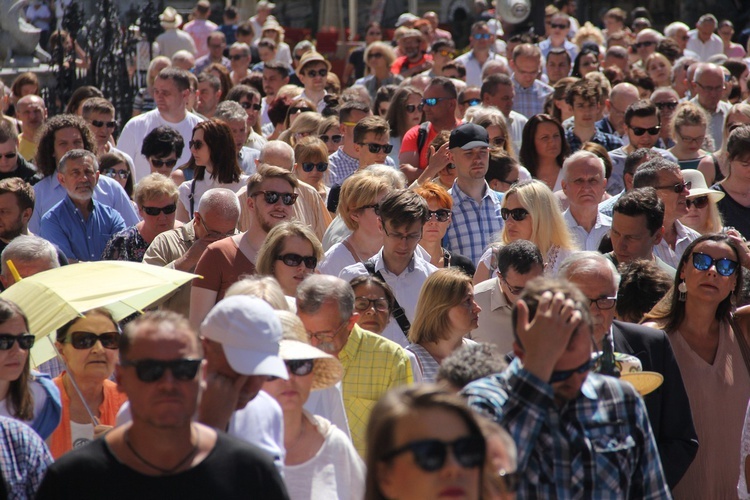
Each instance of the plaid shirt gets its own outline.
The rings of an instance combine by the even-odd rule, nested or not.
[[[366,430],[371,410],[384,393],[392,388],[413,383],[413,375],[410,362],[405,350],[397,344],[383,337],[362,329],[355,324],[344,347],[338,357],[344,368],[344,376],[342,382],[344,404],[348,418],[352,441],[360,456],[364,457],[366,448]]]
[[[486,184],[482,200],[479,204],[471,197],[463,193],[455,181],[453,186],[449,191],[453,199],[453,204],[451,221],[442,244],[450,251],[465,256],[477,265],[486,247],[493,242],[504,226],[501,216],[501,205],[502,195],[494,191]]]
[[[341,185],[343,181],[359,169],[359,159],[350,156],[344,152],[343,147],[340,146],[336,151],[329,156],[329,165],[327,185],[331,186]],[[395,168],[395,163],[390,157],[386,157],[384,164]]]
[[[29,427],[21,422],[4,416],[0,416],[0,481],[4,480],[8,499],[22,499],[33,498],[45,474],[48,467],[53,461],[48,449],[41,437]]]
[[[518,447],[518,470],[523,472],[517,498],[571,499],[590,498],[601,500],[616,499],[670,499],[671,495],[667,485],[644,403],[633,387],[610,377],[589,373],[577,398],[560,407],[556,405],[552,387],[523,368],[516,358],[505,371],[471,383],[462,390],[472,408],[486,415],[505,427],[511,434]]]
[[[597,129],[592,137],[588,142],[594,142],[604,147],[608,152],[623,147],[623,143],[621,139],[615,135],[603,133]],[[565,138],[569,145],[570,146],[571,154],[581,149],[582,145],[582,141],[574,134],[573,129],[568,129],[565,133]]]
[[[529,118],[540,113],[544,113],[544,102],[547,96],[555,90],[548,85],[537,79],[533,83],[529,88],[524,88],[512,77],[515,94],[513,102],[513,110]]]

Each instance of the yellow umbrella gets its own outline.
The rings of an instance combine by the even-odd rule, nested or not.
[[[139,312],[165,298],[198,275],[141,263],[121,261],[99,261],[78,263],[42,272],[21,280],[3,292],[0,297],[15,302],[28,317],[30,331],[38,339],[30,353],[32,366],[36,367],[56,356],[51,334],[71,320],[89,310],[101,307],[109,309],[117,321]],[[45,337],[49,337],[47,342],[38,342]]]

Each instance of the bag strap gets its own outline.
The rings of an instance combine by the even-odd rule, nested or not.
[[[190,219],[192,219],[194,215],[195,195],[195,191],[196,181],[195,177],[194,177],[191,182],[191,186],[190,193],[188,197],[188,198],[190,202],[189,215]]]
[[[411,325],[406,315],[404,310],[400,305],[394,295],[394,301],[392,315],[397,322],[404,335],[408,338],[408,333]],[[387,282],[380,272],[375,270],[375,264],[370,260],[363,262],[363,263],[368,273],[377,277],[384,282]]]
[[[750,375],[750,346],[745,336],[744,332],[740,327],[735,318],[733,314],[730,319],[730,323],[737,339],[742,355],[746,368]]]

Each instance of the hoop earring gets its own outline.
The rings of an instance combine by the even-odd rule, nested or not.
[[[684,302],[686,301],[687,291],[687,287],[684,280],[682,280],[679,284],[677,288],[679,293],[678,298],[679,302]]]

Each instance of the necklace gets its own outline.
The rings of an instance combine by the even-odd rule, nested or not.
[[[153,464],[146,459],[136,451],[129,438],[129,431],[126,431],[124,436],[125,442],[129,450],[133,453],[136,458],[149,467],[160,472],[165,475],[173,473],[179,469],[195,454],[198,449],[199,445],[200,432],[196,431],[196,441],[194,445],[188,453],[178,464],[171,468],[163,468]]]

